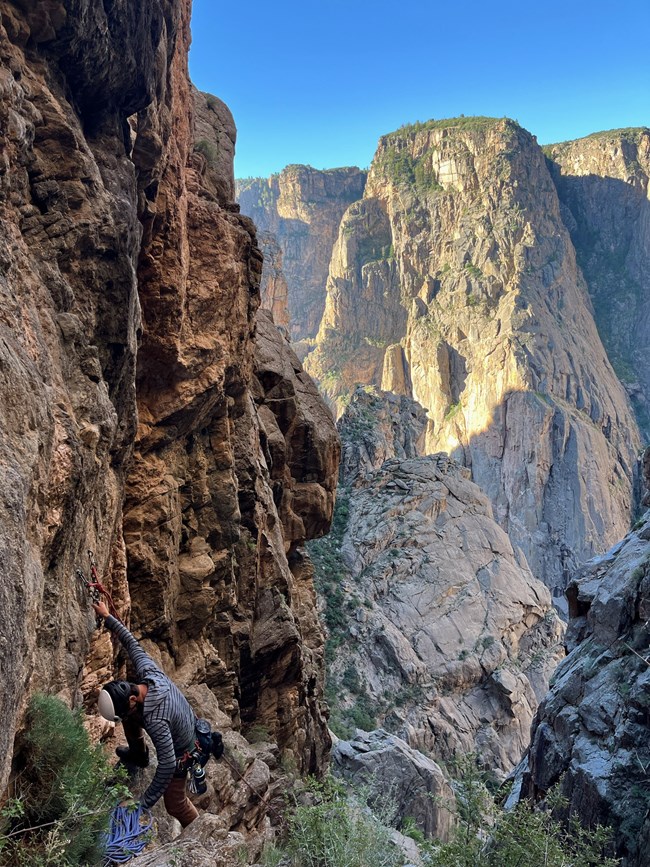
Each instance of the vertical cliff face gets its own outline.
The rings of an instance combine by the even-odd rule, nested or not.
[[[331,417],[278,330],[263,318],[256,330],[261,260],[253,225],[232,202],[234,123],[220,100],[192,92],[187,75],[190,3],[171,0],[134,5],[69,2],[4,4],[0,35],[3,138],[0,142],[1,290],[3,294],[0,349],[0,548],[3,566],[0,588],[1,685],[0,789],[8,778],[15,734],[26,699],[34,688],[55,691],[76,705],[113,673],[111,647],[105,633],[91,637],[94,623],[74,573],[92,547],[121,614],[182,686],[208,684],[235,726],[263,723],[302,768],[318,770],[329,741],[321,709],[322,641],[316,618],[310,567],[301,543],[329,526],[338,461],[338,441]]]
[[[319,701],[322,691],[322,641],[312,598],[309,565],[300,547],[307,537],[325,532],[331,514],[338,456],[336,432],[311,383],[271,322],[260,320],[256,341],[254,333],[261,265],[252,222],[231,202],[234,125],[226,106],[208,95],[194,93],[196,124],[187,110],[190,94],[187,72],[188,22],[184,22],[183,38],[169,64],[162,98],[138,127],[134,158],[150,153],[153,136],[164,142],[154,177],[143,174],[141,206],[145,230],[138,271],[144,330],[138,356],[137,379],[139,425],[127,493],[124,525],[134,622],[139,632],[164,648],[181,684],[207,683],[236,724],[263,725],[283,750],[291,750],[300,769],[319,770],[329,740]]]
[[[76,700],[91,626],[74,574],[75,565],[86,565],[86,548],[93,548],[103,566],[123,561],[121,516],[125,469],[135,428],[135,355],[140,316],[135,269],[140,241],[135,167],[129,157],[130,143],[126,118],[149,103],[156,83],[158,58],[175,40],[176,24],[159,1],[113,14],[90,3],[39,3],[3,4],[0,35],[1,87],[0,236],[2,311],[0,350],[0,545],[2,565],[0,617],[2,726],[0,733],[0,789],[7,780],[14,734],[27,696],[32,689],[55,689]],[[126,593],[124,581],[114,584],[118,598]]]
[[[647,265],[650,253],[650,129],[629,129],[599,133],[576,141],[550,146],[545,149],[563,208],[563,217],[571,235],[593,302],[596,322],[608,355],[630,396],[645,437],[650,437],[650,405],[647,400],[650,387],[650,370],[645,349],[650,344],[650,316],[647,303],[650,281]]]
[[[417,456],[417,443],[427,421],[422,408],[407,398],[357,389],[339,424],[343,448],[339,513],[335,523],[341,540],[328,538],[315,544],[315,560],[326,606],[331,645],[337,645],[328,676],[336,708],[332,718],[343,723],[358,720],[360,711],[373,717],[369,725],[381,724],[437,760],[448,761],[460,753],[476,752],[495,773],[507,774],[526,750],[532,718],[552,671],[562,654],[562,625],[553,610],[548,589],[534,578],[521,553],[514,550],[505,532],[495,523],[488,499],[469,478],[470,471],[445,455]],[[333,552],[340,543],[340,568]]]
[[[612,370],[594,324],[591,305],[544,155],[532,137],[512,121],[465,118],[414,125],[382,138],[372,164],[363,201],[352,206],[343,218],[328,280],[326,308],[314,349],[306,364],[334,401],[364,380],[413,397],[429,410],[428,451],[445,450],[472,468],[472,477],[492,499],[497,520],[526,554],[534,573],[560,592],[572,567],[622,536],[629,525],[634,464],[640,438],[624,390]]]
[[[349,205],[362,197],[367,173],[355,168],[344,168],[320,171],[307,166],[292,165],[268,179],[250,179],[238,181],[237,195],[243,212],[251,217],[261,231],[270,233],[281,249],[283,258],[283,270],[289,289],[290,336],[295,341],[314,337],[318,329],[325,301],[324,291],[333,245],[336,238],[342,214]],[[273,244],[267,245],[263,238],[261,244],[264,255],[273,261]],[[262,295],[268,294],[267,283],[273,277],[270,271],[263,274]]]
[[[264,262],[261,285],[261,304],[263,308],[271,312],[276,325],[285,329],[288,334],[290,325],[289,294],[287,279],[283,269],[283,257],[282,250],[274,235],[270,232],[260,232],[257,237],[260,247],[264,252]]]
[[[635,529],[609,551],[586,565],[570,583],[568,593],[571,605],[567,641],[570,653],[555,672],[549,694],[540,706],[532,730],[523,791],[532,798],[541,798],[557,783],[568,799],[568,811],[586,824],[600,823],[611,826],[625,867],[643,867],[647,864],[650,832],[647,797],[647,771],[650,761],[647,733],[650,703],[650,670],[648,662],[648,621],[650,617],[650,516],[647,512]]]

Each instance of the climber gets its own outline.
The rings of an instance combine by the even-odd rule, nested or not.
[[[158,763],[153,780],[141,798],[141,806],[151,808],[163,795],[166,811],[185,827],[198,816],[198,812],[187,796],[186,787],[188,768],[183,759],[194,749],[196,717],[189,704],[180,691],[155,663],[121,622],[112,616],[104,602],[92,603],[96,614],[104,619],[106,627],[115,634],[127,652],[135,673],[136,682],[120,681],[109,682],[101,691],[97,703],[102,717],[112,722],[122,721],[128,747],[118,747],[115,751],[125,765],[145,768],[149,762],[149,755],[144,736],[145,730],[155,746]]]

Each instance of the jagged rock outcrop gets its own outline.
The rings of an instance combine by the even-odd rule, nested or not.
[[[202,196],[202,190],[206,190],[213,194],[222,206],[231,205],[235,199],[234,159],[236,136],[236,128],[233,116],[225,103],[212,94],[204,93],[190,85],[192,101],[192,134],[195,152],[202,154],[206,162],[206,169],[202,174],[202,183],[198,193]]]
[[[568,588],[571,615],[567,635],[568,655],[554,675],[550,692],[537,711],[523,784],[523,794],[538,799],[557,783],[568,799],[568,810],[586,824],[599,823],[611,826],[626,867],[647,866],[650,835],[647,789],[650,747],[647,739],[650,707],[650,661],[648,657],[648,624],[650,617],[650,513],[646,513],[635,530],[603,555],[594,559],[575,576]]]
[[[381,729],[369,733],[358,731],[351,741],[338,741],[332,751],[333,772],[338,776],[368,788],[368,802],[375,805],[387,815],[386,820],[392,823],[400,822],[409,817],[428,838],[447,841],[453,823],[451,808],[454,802],[454,793],[440,767],[433,761],[409,746],[405,741]]]
[[[283,256],[282,251],[273,233],[263,231],[258,233],[258,241],[264,253],[264,261],[261,285],[261,304],[263,308],[271,312],[274,321],[277,326],[283,328],[289,333],[290,320],[288,283],[283,270]]]
[[[325,310],[315,345],[305,364],[334,401],[351,392],[356,382],[369,383],[413,397],[428,410],[427,452],[446,451],[472,469],[472,478],[490,496],[498,522],[525,553],[534,574],[561,595],[572,568],[620,538],[629,527],[634,473],[639,436],[627,397],[606,356],[593,319],[591,304],[545,157],[532,136],[513,122],[482,117],[412,125],[382,138],[371,167],[363,200],[352,205],[343,217],[328,279]]]
[[[308,166],[292,165],[268,179],[257,178],[237,180],[237,198],[244,213],[251,217],[260,231],[260,245],[265,257],[277,262],[277,256],[274,252],[275,243],[281,248],[283,273],[289,288],[289,310],[291,339],[297,341],[314,337],[318,329],[325,302],[324,290],[332,251],[342,214],[350,204],[362,197],[367,173],[353,167],[319,171]],[[272,294],[267,283],[273,279],[273,269],[264,270],[262,278],[262,295]]]
[[[650,256],[650,130],[642,128],[602,132],[574,141],[548,146],[544,150],[551,163],[551,171],[563,207],[562,214],[572,239],[594,306],[594,314],[601,338],[616,372],[629,393],[646,440],[650,437],[650,367],[647,362],[647,348],[650,343],[650,316],[647,303],[650,291],[650,276],[648,265]]]
[[[261,264],[253,223],[232,203],[234,123],[222,102],[191,90],[187,73],[190,4],[184,0],[154,0],[146,4],[94,4],[81,0],[42,3],[30,2],[2,5],[0,43],[1,118],[0,204],[3,317],[0,326],[0,439],[1,663],[0,790],[5,787],[24,704],[32,690],[55,691],[72,704],[91,703],[99,684],[116,672],[107,633],[92,634],[95,624],[73,571],[91,547],[121,615],[183,688],[206,684],[235,729],[262,724],[297,769],[320,771],[330,742],[322,710],[322,643],[305,540],[326,530],[331,516],[339,450],[334,423],[283,337],[266,317],[256,322]]]
[[[330,691],[342,713],[355,719],[362,708],[406,740],[439,760],[449,760],[458,752],[479,752],[488,766],[506,774],[518,761],[528,744],[529,730],[537,704],[546,691],[549,677],[561,655],[562,626],[553,611],[548,589],[533,577],[525,560],[493,518],[489,500],[469,478],[469,470],[443,454],[417,458],[414,451],[424,412],[406,397],[372,395],[359,388],[339,424],[343,446],[343,472],[337,509],[344,508],[348,518],[334,521],[340,535],[341,574],[332,578],[332,560],[325,555],[329,546],[340,544],[335,535],[317,544],[316,561],[324,597],[336,609],[325,614],[336,649],[330,672]]]

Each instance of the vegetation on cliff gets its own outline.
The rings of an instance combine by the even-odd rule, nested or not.
[[[98,863],[102,854],[101,834],[108,829],[109,816],[116,804],[128,793],[115,769],[109,766],[101,746],[91,746],[87,731],[83,725],[83,711],[73,712],[60,699],[36,693],[31,699],[27,716],[22,757],[23,764],[13,783],[13,795],[5,804],[0,815],[0,865],[73,867],[73,865]]]
[[[609,830],[597,825],[590,829],[574,819],[565,824],[555,818],[554,811],[565,804],[558,792],[550,792],[543,809],[536,809],[528,802],[519,803],[514,809],[504,810],[495,797],[491,776],[478,766],[475,756],[467,755],[458,759],[454,767],[456,800],[455,804],[456,822],[452,839],[442,846],[420,839],[424,861],[427,867],[520,867],[523,863],[530,867],[615,867],[621,862],[610,856],[612,843]]]
[[[399,818],[399,807],[390,788],[381,790],[358,788],[329,777],[322,782],[308,781],[306,790],[290,810],[286,837],[278,845],[267,849],[263,861],[264,867],[399,867],[416,856],[424,867],[544,867],[617,867],[621,861],[611,856],[611,836],[608,829],[598,825],[588,828],[573,820],[566,825],[554,818],[554,810],[563,806],[563,800],[557,792],[550,793],[543,809],[534,809],[526,802],[506,811],[499,802],[500,795],[494,792],[494,779],[476,763],[476,755],[458,757],[452,770],[455,775],[453,802],[445,805],[455,816],[448,842],[427,838],[412,817]]]
[[[433,119],[423,122],[418,121],[412,124],[405,124],[395,131],[384,136],[381,140],[395,140],[413,133],[424,131],[442,129],[473,130],[485,130],[500,124],[513,129],[522,129],[516,121],[506,117],[498,118],[483,116],[467,116],[461,115],[455,118]]]

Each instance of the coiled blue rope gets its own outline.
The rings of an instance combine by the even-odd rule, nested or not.
[[[153,818],[150,811],[139,805],[135,807],[117,806],[111,816],[111,822],[109,831],[105,839],[105,854],[106,864],[119,863],[126,863],[141,852],[148,843],[148,833],[153,827]]]

